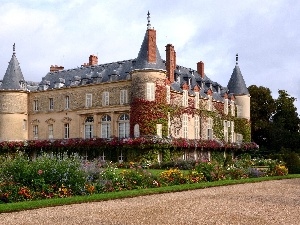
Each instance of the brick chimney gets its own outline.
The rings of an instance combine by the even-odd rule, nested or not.
[[[98,63],[98,57],[94,55],[90,55],[89,58],[89,65],[91,66],[99,64]]]
[[[166,47],[166,64],[167,76],[170,82],[173,83],[174,81],[174,73],[176,66],[176,53],[172,44],[168,44]]]
[[[63,66],[51,65],[50,68],[50,72],[55,72],[59,71],[64,70],[64,67]]]
[[[205,75],[204,72],[204,63],[201,61],[197,63],[197,71],[201,76],[203,79]]]
[[[149,29],[147,30],[148,36],[148,46],[147,46],[148,48],[147,59],[149,63],[156,63],[156,31],[153,29]]]

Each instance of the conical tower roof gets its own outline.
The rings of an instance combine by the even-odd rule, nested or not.
[[[15,50],[15,43],[13,46],[13,54],[8,66],[2,82],[2,84],[0,88],[3,90],[24,90],[25,88],[25,83],[23,75],[18,61],[16,57]]]
[[[155,30],[151,28],[150,19],[150,14],[148,11],[148,18],[147,16],[148,21],[147,28],[138,56],[135,60],[134,70],[135,69],[159,69],[164,70],[166,69],[164,61],[162,60],[158,49],[156,43],[156,34]],[[150,53],[154,53],[155,57],[155,60],[149,60],[149,54],[152,54]],[[155,45],[153,50],[151,47],[152,42]]]
[[[249,95],[249,92],[247,88],[243,77],[240,69],[238,65],[238,53],[236,56],[236,64],[230,79],[227,86],[230,94],[241,95]]]

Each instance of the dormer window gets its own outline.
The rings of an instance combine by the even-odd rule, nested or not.
[[[231,109],[231,116],[235,116],[235,108],[234,101],[231,101],[230,107]]]

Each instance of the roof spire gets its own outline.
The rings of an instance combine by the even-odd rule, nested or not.
[[[147,16],[148,14],[147,18],[148,22],[147,25],[147,29],[151,29],[150,18],[150,14],[148,10]]]
[[[15,55],[15,42],[13,45],[13,55]]]
[[[236,65],[238,65],[238,52],[236,55]]]

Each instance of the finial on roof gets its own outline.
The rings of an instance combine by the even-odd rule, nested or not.
[[[15,55],[15,42],[13,45],[13,55]]]
[[[147,16],[148,14],[147,18],[148,22],[147,25],[147,29],[151,29],[150,18],[150,14],[148,10]]]
[[[238,52],[236,55],[236,65],[238,65]]]

